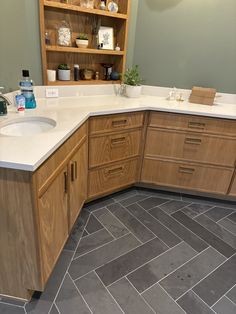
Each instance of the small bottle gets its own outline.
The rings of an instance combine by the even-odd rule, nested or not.
[[[19,93],[17,93],[15,97],[15,101],[16,109],[18,113],[24,113],[25,109],[25,97]]]
[[[45,43],[46,45],[50,45],[51,42],[50,41],[49,33],[47,32],[45,32]]]
[[[95,74],[95,80],[99,80],[99,73],[98,70]]]
[[[80,79],[79,69],[79,65],[78,64],[74,64],[74,81],[79,81]]]
[[[25,108],[27,109],[31,109],[36,108],[36,102],[33,89],[33,82],[30,78],[29,71],[27,70],[23,70],[22,73],[22,79],[19,84],[21,92],[21,95],[23,95],[25,99]]]
[[[99,8],[101,10],[106,10],[106,6],[105,1],[101,1]]]

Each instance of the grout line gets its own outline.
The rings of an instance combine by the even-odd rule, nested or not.
[[[57,310],[59,314],[61,314],[61,313],[55,301],[54,303],[53,303]]]
[[[15,307],[19,308],[23,308],[24,310],[24,305],[22,305],[22,306],[10,303],[2,301],[0,301],[0,304],[2,304]]]
[[[226,294],[225,297],[226,298],[236,307],[236,303],[233,302],[235,301],[232,301]]]
[[[115,302],[116,303],[118,307],[122,312],[122,313],[126,314],[125,313],[119,304],[108,289],[107,288],[102,281],[95,271],[93,269],[93,271],[95,275],[101,283],[105,289]]]
[[[155,207],[158,207],[156,205],[148,209],[146,209],[140,204],[137,203],[140,201],[136,202],[141,208],[147,212]],[[163,204],[157,205],[160,206],[166,204],[174,200],[169,199],[166,199],[166,202],[161,203]],[[131,204],[127,206],[133,205]],[[148,197],[151,198],[153,197]],[[146,200],[145,198],[144,200]]]
[[[211,307],[215,306],[217,302],[218,303],[223,297],[227,297],[229,299],[227,296],[228,293],[235,287],[236,287],[236,285],[233,286],[233,287],[228,290],[227,291],[227,292],[222,295]],[[232,301],[231,298],[230,300]],[[235,304],[234,301],[233,303]]]
[[[93,213],[91,214],[97,219],[104,228],[111,236],[113,239],[116,239],[114,235],[113,237],[113,235],[109,230],[103,223],[100,219],[99,221],[99,217],[98,219],[95,215],[93,215]]]
[[[125,205],[124,206],[121,202],[123,201],[119,201],[116,203],[118,203],[123,207],[129,206],[137,203],[141,201],[147,200],[148,199],[152,197],[145,195],[143,196],[146,196],[142,199],[136,201],[132,203]]]
[[[121,278],[126,277],[133,273],[134,272],[135,272],[146,265],[150,263],[156,259],[157,259],[166,253],[167,253],[181,244],[185,242],[183,241],[179,243],[173,247],[168,249],[169,250],[167,250],[156,256],[147,262],[145,262],[145,263],[141,265],[129,272],[124,276],[116,280],[107,286],[108,287],[109,287],[121,279]],[[96,271],[99,267],[94,270]]]
[[[234,236],[236,236],[236,234],[232,232],[232,231],[228,229],[223,225],[219,224],[219,226],[220,226],[224,229],[230,233]],[[227,219],[229,220],[228,217]],[[217,224],[218,224],[218,223],[217,222]]]
[[[215,222],[217,223],[229,217],[233,212],[229,213],[231,214],[228,214],[217,221]]]
[[[211,207],[207,210],[194,216],[195,217],[189,217],[194,220],[196,220],[194,219],[202,215],[207,213],[209,211],[215,208],[217,206],[212,206],[214,207]]]
[[[203,299],[192,290],[189,290],[193,292],[192,293],[197,297],[210,309],[216,314],[217,314],[214,309],[211,308]]]
[[[181,211],[186,208],[193,204],[194,203],[188,203],[190,204],[186,205],[179,209],[174,211],[174,212],[169,213],[165,211],[165,210],[161,208],[162,205],[157,206],[164,211],[164,212],[170,216],[172,216],[172,214],[177,213],[175,212]]]
[[[228,261],[227,259],[220,264],[213,270],[210,272],[204,277],[195,284],[189,289],[179,297],[176,299],[176,301],[180,299],[183,295],[191,290],[192,290],[199,284],[209,276],[213,273],[224,264]]]
[[[113,238],[112,240],[105,243],[95,248],[80,255],[74,258],[73,261],[77,260],[78,259],[83,256],[85,256],[85,255],[90,253],[105,246],[108,244],[109,244],[116,241],[117,240],[122,238],[130,234],[131,233],[126,233],[128,234],[123,235],[120,237],[115,239]]]
[[[90,312],[93,313],[92,309],[90,308],[86,300],[85,299],[77,286],[68,272],[67,273],[73,284],[75,288],[78,292],[78,293],[82,298],[84,302],[87,306]]]
[[[126,276],[124,277],[133,288],[138,294],[147,306],[152,310],[154,314],[157,313],[155,311],[151,306],[139,292],[132,283],[131,281],[130,283],[130,281]]]

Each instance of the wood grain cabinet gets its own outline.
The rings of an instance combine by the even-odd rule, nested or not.
[[[148,125],[141,179],[143,183],[155,184],[159,186],[165,186],[218,194],[227,194],[234,170],[236,157],[236,122],[231,120],[201,117],[188,115],[165,113],[151,112]]]
[[[141,163],[142,147],[144,131],[144,112],[135,112],[133,113],[129,113],[90,118],[89,126],[89,173],[88,196],[91,199],[110,193],[131,185],[139,181],[139,175]]]

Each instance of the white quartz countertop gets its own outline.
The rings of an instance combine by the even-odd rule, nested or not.
[[[30,171],[34,171],[71,135],[91,116],[147,110],[151,110],[214,117],[232,119],[236,119],[236,104],[222,103],[217,103],[213,106],[208,106],[192,104],[186,102],[168,101],[165,97],[144,95],[137,99],[131,99],[124,97],[112,95],[77,96],[54,98],[53,99],[37,98],[37,109],[26,110],[24,117],[45,117],[54,119],[57,123],[56,127],[47,132],[35,135],[21,136],[7,136],[0,134],[0,167],[7,168]],[[15,108],[10,108],[7,116],[0,117],[0,126],[13,119],[17,119],[23,116],[15,112]]]

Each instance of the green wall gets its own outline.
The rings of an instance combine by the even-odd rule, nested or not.
[[[175,86],[181,88],[190,88],[194,85],[212,86],[223,92],[236,93],[236,0],[132,0],[132,5],[127,65],[139,64],[146,84],[165,86]],[[39,33],[38,0],[0,0],[0,10],[1,14],[0,25],[0,86],[5,86],[7,90],[16,89],[18,81],[21,76],[21,68],[28,68],[37,86],[42,84]]]
[[[236,0],[140,0],[138,13],[135,46],[133,64],[139,64],[143,77],[146,81],[146,84],[164,86],[175,86],[181,88],[190,88],[195,85],[215,87],[222,92],[236,93]]]

